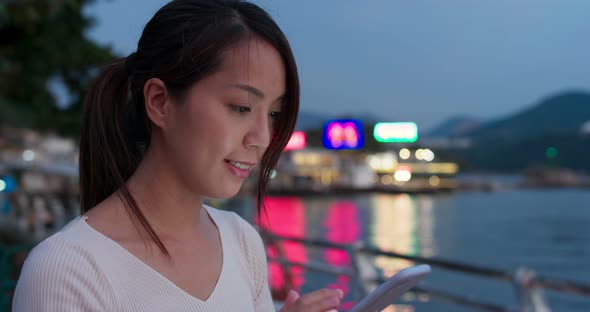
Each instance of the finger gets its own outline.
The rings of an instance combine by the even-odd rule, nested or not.
[[[317,291],[304,295],[297,301],[298,305],[307,309],[315,311],[324,311],[336,308],[340,305],[340,301],[342,297],[342,291],[333,289],[322,289]]]
[[[309,301],[313,301],[336,297],[336,298],[341,299],[343,298],[343,294],[342,290],[338,289],[334,289],[324,288],[322,289],[321,289],[305,295]]]
[[[295,303],[300,297],[300,296],[296,291],[292,290],[290,290],[284,303],[280,310],[280,312],[284,312],[293,311],[294,308],[295,310]]]
[[[340,299],[336,298],[329,298],[321,300],[312,302],[304,302],[295,305],[299,308],[295,311],[315,312],[319,312],[334,311],[340,306]]]
[[[288,294],[286,299],[285,300],[285,304],[290,304],[294,302],[298,299],[299,299],[300,295],[295,291],[294,290],[290,290]]]

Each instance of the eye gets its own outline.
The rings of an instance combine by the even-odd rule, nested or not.
[[[236,112],[240,114],[244,114],[250,112],[251,110],[250,108],[246,106],[236,105],[230,105],[231,109]]]

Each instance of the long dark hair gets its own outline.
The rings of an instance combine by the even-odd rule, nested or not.
[[[147,116],[144,105],[143,86],[148,79],[156,77],[162,80],[173,97],[181,97],[192,85],[218,70],[223,61],[222,53],[234,45],[255,35],[268,42],[278,51],[284,62],[286,73],[286,104],[276,124],[271,142],[260,163],[257,194],[259,216],[264,205],[263,198],[271,173],[277,162],[294,129],[299,107],[299,83],[296,65],[289,43],[280,28],[264,10],[252,3],[236,0],[175,0],[162,7],[147,24],[139,41],[136,53],[127,58],[119,59],[106,66],[86,96],[80,144],[80,185],[82,214],[86,212],[117,191],[129,213],[138,221],[149,237],[165,255],[170,254],[141,211],[125,183],[134,174],[151,140],[151,122]]]

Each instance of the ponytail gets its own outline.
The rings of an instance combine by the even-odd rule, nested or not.
[[[125,65],[126,58],[122,58],[105,67],[96,81],[89,91],[85,99],[80,143],[79,176],[81,203],[81,214],[86,212],[116,192],[124,204],[129,215],[140,223],[143,229],[140,233],[146,233],[165,255],[169,255],[167,250],[141,211],[125,183],[130,178],[137,168],[149,143],[149,137],[150,129],[143,104],[143,95],[132,96],[130,89],[130,77],[129,72]]]

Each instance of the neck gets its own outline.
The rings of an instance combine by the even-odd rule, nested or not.
[[[153,150],[148,151],[134,174],[127,183],[130,191],[148,221],[162,240],[166,238],[175,240],[193,236],[196,232],[201,231],[207,215],[202,207],[203,197],[194,193],[189,188],[178,176],[174,168],[170,166],[164,157],[160,157],[157,152]]]

